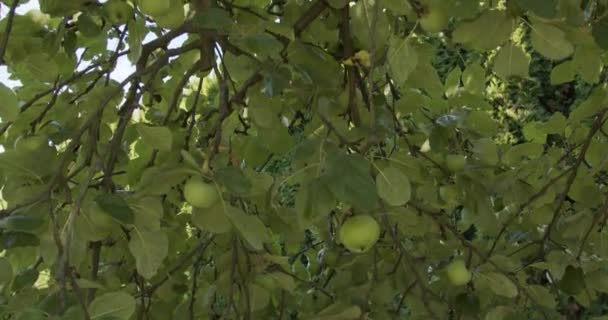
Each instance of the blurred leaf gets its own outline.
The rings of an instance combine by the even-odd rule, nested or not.
[[[135,311],[136,305],[135,299],[130,295],[121,291],[116,292],[110,292],[97,296],[89,306],[89,313],[91,320],[101,320],[105,319],[128,320]]]

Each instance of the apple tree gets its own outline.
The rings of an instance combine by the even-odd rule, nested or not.
[[[131,319],[301,319],[305,320],[404,319],[608,319],[608,75],[602,66],[608,61],[608,1],[604,0],[355,0],[39,0],[37,10],[26,0],[1,0],[0,60],[12,84],[0,84],[0,183],[2,194],[0,217],[0,319],[126,320]]]

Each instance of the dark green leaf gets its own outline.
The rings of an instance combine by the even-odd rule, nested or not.
[[[124,224],[132,224],[135,218],[135,214],[123,197],[119,195],[115,194],[101,194],[95,198],[95,201],[104,212],[113,218]]]

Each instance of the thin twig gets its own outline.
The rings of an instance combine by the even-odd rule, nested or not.
[[[608,215],[608,195],[606,195],[604,204],[596,213],[591,224],[585,233],[581,242],[579,248],[577,256],[577,260],[580,260],[581,257],[589,237],[593,229],[598,227],[598,225],[603,216]]]
[[[608,110],[608,109],[604,108],[596,115],[596,118],[588,134],[573,168],[573,170],[568,179],[564,190],[559,197],[557,205],[552,218],[544,234],[541,246],[539,252],[539,257],[544,256],[546,242],[550,239],[553,228],[561,216],[561,209],[566,199],[566,197],[576,178],[577,177],[578,169],[583,162],[587,151],[595,134],[600,130],[604,121],[604,116]]]
[[[175,266],[167,271],[164,277],[152,285],[144,292],[137,294],[140,295],[145,295],[149,297],[172,276],[183,269],[187,264],[196,254],[200,252],[204,252],[209,246],[212,242],[214,235],[207,235],[191,250],[184,254]]]
[[[186,86],[190,78],[198,71],[199,71],[202,66],[202,60],[199,60],[189,68],[185,73],[178,83],[176,87],[170,102],[169,107],[166,114],[161,123],[163,126],[167,125],[173,111],[176,109],[182,95],[183,88]]]

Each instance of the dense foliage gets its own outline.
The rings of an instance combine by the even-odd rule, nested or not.
[[[0,85],[0,177],[3,203],[0,213],[0,319],[126,320],[131,319],[300,319],[312,320],[389,319],[608,319],[608,90],[603,66],[608,60],[608,0],[356,0],[39,0],[41,8],[22,15],[16,10],[27,1],[1,0],[4,18],[0,22],[0,59],[19,86]],[[124,77],[124,60],[134,68]]]

